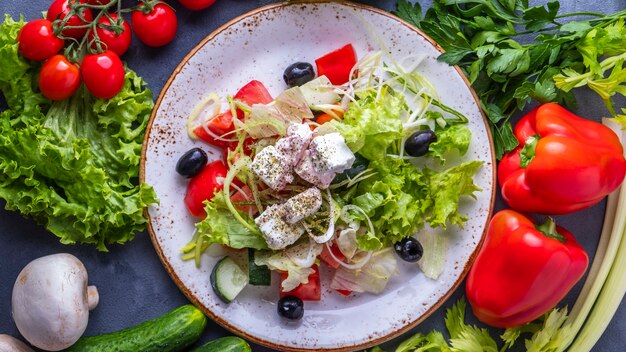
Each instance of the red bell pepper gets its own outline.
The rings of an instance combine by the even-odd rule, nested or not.
[[[504,156],[498,167],[498,177],[504,199],[511,208],[525,212],[534,212],[548,214],[565,214],[583,209],[595,204],[618,187],[622,182],[626,173],[626,161],[623,155],[623,150],[618,138],[609,128],[599,123],[576,116],[557,104],[550,103],[539,106],[523,117],[516,125],[514,132],[520,144],[516,149]]]
[[[355,50],[351,44],[348,44],[315,60],[318,76],[326,76],[332,84],[338,85],[343,84],[349,81],[350,72],[357,62]]]
[[[489,225],[485,241],[469,273],[466,283],[466,295],[476,317],[483,322],[494,327],[505,328],[522,325],[539,317],[557,304],[584,274],[588,264],[588,257],[584,250],[576,241],[570,232],[561,227],[557,227],[551,218],[544,225],[537,225],[523,215],[512,210],[503,210],[494,215]]]

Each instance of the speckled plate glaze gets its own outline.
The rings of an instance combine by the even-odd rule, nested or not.
[[[479,248],[493,206],[495,173],[491,136],[474,94],[458,69],[436,61],[441,49],[430,39],[404,22],[384,11],[351,3],[298,3],[278,3],[258,9],[233,20],[211,34],[186,56],[167,82],[158,100],[149,125],[144,146],[141,179],[155,188],[160,204],[149,209],[150,231],[154,245],[166,269],[185,295],[215,321],[235,333],[258,343],[280,350],[344,351],[365,348],[388,340],[415,326],[441,305],[461,282]],[[321,302],[305,302],[305,316],[300,322],[293,324],[282,321],[276,313],[278,281],[274,276],[272,287],[247,286],[234,303],[224,304],[214,295],[209,282],[209,274],[217,259],[204,254],[201,268],[181,259],[180,250],[190,239],[194,228],[194,219],[188,214],[183,203],[187,180],[175,174],[175,165],[181,154],[193,147],[203,147],[213,159],[219,158],[219,151],[189,139],[185,129],[185,121],[198,101],[213,91],[221,95],[233,94],[241,86],[253,79],[261,80],[274,96],[286,88],[282,79],[283,68],[296,61],[312,61],[317,57],[351,42],[360,56],[369,51],[384,50],[399,58],[409,54],[424,53],[427,57],[420,69],[440,92],[443,102],[459,110],[468,117],[473,139],[465,160],[481,160],[485,163],[474,180],[482,189],[476,200],[468,199],[462,203],[462,211],[470,217],[464,229],[453,228],[447,232],[451,238],[445,270],[437,281],[428,279],[413,265],[402,264],[400,277],[394,277],[381,295],[362,294],[344,297],[328,290],[330,278],[322,272],[323,291]]]

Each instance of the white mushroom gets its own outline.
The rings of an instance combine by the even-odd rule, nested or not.
[[[0,352],[35,352],[31,348],[21,341],[9,335],[4,334],[0,334]]]
[[[99,296],[97,290],[94,286],[87,286],[88,275],[83,263],[73,255],[62,253],[41,257],[31,262],[20,272],[13,288],[12,301],[12,314],[17,327],[23,337],[35,347],[48,351],[58,351],[73,345],[83,334],[87,326],[89,313],[98,303]]]

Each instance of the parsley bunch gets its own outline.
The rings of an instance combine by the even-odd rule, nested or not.
[[[626,96],[626,69],[623,64],[626,57],[626,28],[624,24],[626,10],[609,15],[590,12],[559,14],[559,1],[550,2],[543,6],[529,7],[528,0],[435,0],[432,7],[424,14],[419,4],[412,4],[406,0],[399,0],[396,14],[419,28],[441,45],[447,51],[437,59],[452,65],[460,65],[480,98],[482,108],[488,117],[494,139],[497,158],[516,147],[518,143],[513,134],[509,119],[513,113],[524,108],[532,99],[542,102],[556,102],[574,108],[576,102],[571,90],[585,85],[600,95],[611,114],[616,115],[621,123],[626,123],[626,116],[616,114],[612,99],[615,94]],[[575,21],[562,21],[573,16]],[[527,44],[529,38],[535,39]]]

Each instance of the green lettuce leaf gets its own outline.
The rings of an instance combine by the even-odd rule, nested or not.
[[[448,169],[438,172],[427,169],[425,171],[429,176],[429,193],[433,203],[431,215],[426,219],[432,227],[440,226],[445,229],[448,222],[462,227],[468,216],[463,215],[458,212],[460,197],[466,195],[475,198],[474,192],[482,190],[474,184],[472,177],[483,164],[479,161],[470,161]]]
[[[0,29],[0,88],[10,108],[0,113],[0,197],[6,200],[6,209],[17,210],[42,224],[65,244],[82,243],[96,244],[98,249],[105,251],[107,244],[125,242],[133,238],[135,231],[145,229],[146,220],[143,214],[145,207],[157,201],[152,187],[137,183],[141,150],[145,128],[153,106],[152,93],[146,88],[143,80],[130,70],[126,71],[124,88],[116,97],[108,101],[97,100],[81,88],[71,99],[51,103],[38,92],[37,83],[39,64],[26,61],[18,53],[16,37],[23,24],[6,17]]]
[[[345,200],[361,208],[371,220],[376,233],[368,233],[357,238],[360,250],[375,250],[390,245],[415,232],[424,222],[425,212],[431,204],[428,192],[427,178],[420,171],[407,161],[397,158],[386,158],[379,161],[372,161],[369,166],[375,172],[374,176],[359,182],[355,192],[349,192],[344,195],[351,198]],[[362,215],[355,213],[354,218],[360,220],[365,220]]]
[[[205,209],[207,217],[195,225],[200,235],[209,243],[216,243],[238,249],[244,248],[267,249],[267,245],[260,233],[254,233],[235,218],[224,201],[224,193],[220,190],[211,201],[206,202]],[[247,221],[250,225],[256,226],[253,220],[246,214],[240,212],[241,217]]]
[[[429,145],[429,155],[438,160],[439,160],[442,165],[446,163],[445,155],[455,150],[462,156],[468,151],[471,138],[471,130],[464,124],[457,124],[453,125],[450,125],[445,128],[438,128],[435,130],[437,137],[437,141]]]
[[[385,157],[386,152],[390,145],[402,137],[402,124],[398,117],[402,112],[402,108],[404,103],[403,99],[387,93],[376,100],[367,98],[358,103],[352,103],[344,116],[342,121],[333,120],[331,123],[344,138],[350,149],[355,153],[357,152],[369,160],[379,160]]]

